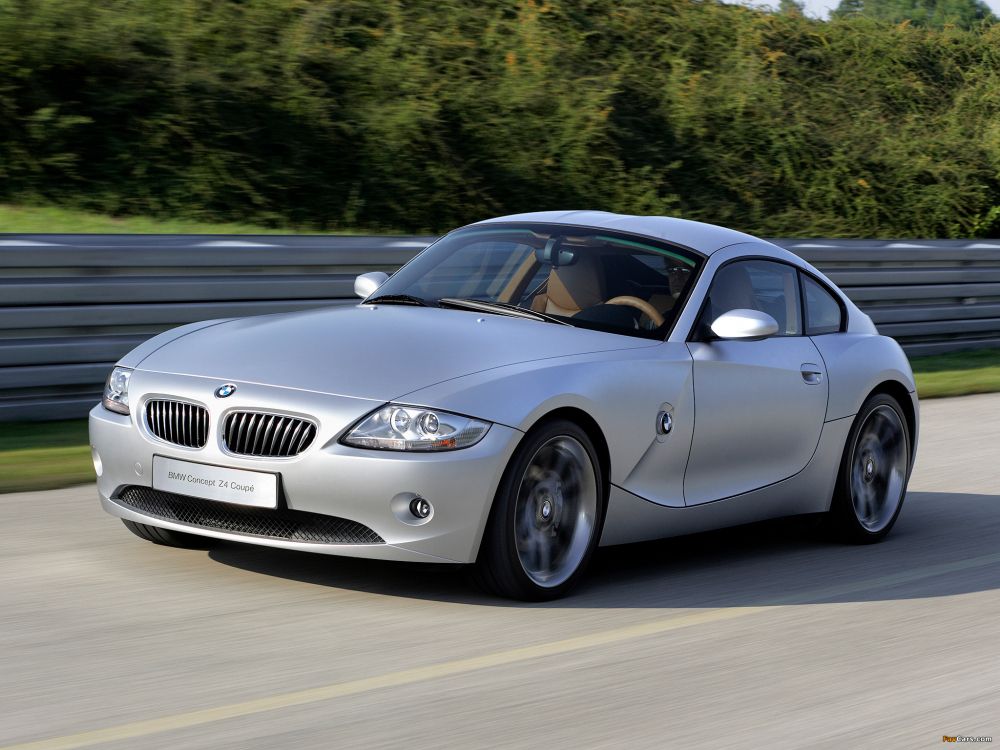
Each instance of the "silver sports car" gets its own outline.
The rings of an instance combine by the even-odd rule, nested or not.
[[[354,306],[190,324],[156,336],[125,356],[109,376],[103,400],[90,414],[90,432],[101,504],[137,535],[160,544],[187,546],[218,539],[338,555],[470,565],[480,584],[503,596],[538,600],[562,595],[579,581],[596,547],[653,539],[795,514],[822,514],[825,523],[847,541],[872,542],[887,536],[901,509],[917,441],[918,406],[911,369],[904,354],[817,269],[774,244],[735,231],[685,220],[570,211],[514,215],[473,224],[444,236],[393,275],[366,273],[355,281],[362,302]]]

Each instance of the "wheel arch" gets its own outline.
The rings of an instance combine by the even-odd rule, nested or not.
[[[603,486],[602,491],[604,495],[605,505],[609,494],[611,463],[609,447],[603,431],[598,423],[589,413],[577,407],[569,406],[562,406],[547,412],[539,417],[531,426],[526,434],[541,424],[556,419],[565,419],[579,426],[587,435],[595,449],[602,472]]]
[[[885,380],[874,387],[866,397],[865,401],[877,394],[885,394],[890,396],[898,402],[903,410],[907,425],[907,431],[910,442],[910,451],[911,467],[916,451],[918,423],[917,424],[918,415],[914,401],[915,397],[904,384],[897,380]]]

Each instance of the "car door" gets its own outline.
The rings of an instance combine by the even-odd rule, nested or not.
[[[729,262],[717,271],[689,346],[692,357],[695,401],[695,427],[684,482],[685,504],[693,505],[738,495],[788,478],[805,468],[818,444],[826,412],[828,387],[823,359],[810,339],[803,334],[798,271],[785,263],[758,259]],[[778,322],[779,334],[762,340],[722,340],[711,335],[711,321],[732,309],[754,309],[768,313]]]

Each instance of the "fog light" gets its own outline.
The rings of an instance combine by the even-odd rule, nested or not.
[[[413,516],[420,519],[425,519],[430,515],[432,508],[430,503],[425,498],[417,497],[410,502],[409,508]]]

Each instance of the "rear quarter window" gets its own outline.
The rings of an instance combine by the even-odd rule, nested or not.
[[[840,304],[830,292],[818,282],[803,274],[802,278],[806,317],[806,334],[811,336],[842,331],[843,326],[843,312]]]

